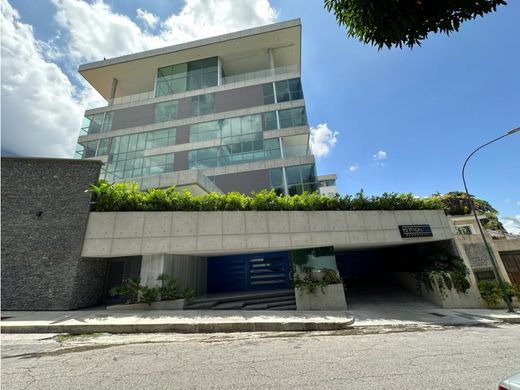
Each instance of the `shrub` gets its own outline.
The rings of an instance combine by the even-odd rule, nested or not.
[[[185,288],[181,294],[177,294],[177,286],[176,279],[172,276],[166,274],[162,274],[158,276],[157,280],[161,281],[161,286],[157,288],[152,288],[140,285],[140,279],[139,277],[127,279],[122,282],[121,286],[113,288],[111,291],[111,295],[116,297],[118,296],[126,298],[126,304],[141,302],[149,304],[158,300],[173,300],[183,298],[193,298],[195,291],[191,288]]]
[[[342,283],[342,281],[337,271],[330,269],[321,269],[321,272],[323,272],[323,276],[320,281],[313,276],[313,267],[303,267],[303,279],[299,274],[295,274],[293,283],[295,288],[297,288],[306,293],[312,294],[316,293],[317,289],[320,288],[324,292],[324,287],[329,286],[327,285]]]
[[[139,294],[141,286],[140,285],[140,277],[133,278],[127,279],[122,282],[121,286],[112,288],[109,294],[114,297],[121,297],[126,298],[126,304],[134,303],[138,302],[139,298]]]
[[[482,298],[490,306],[495,306],[503,299],[501,290],[496,280],[481,280],[477,285]],[[511,284],[506,282],[505,284],[507,292],[510,298],[515,296],[520,300],[520,288]]]
[[[222,195],[214,192],[209,194],[195,197],[188,191],[176,192],[174,187],[166,189],[150,189],[140,192],[136,183],[120,183],[110,184],[102,179],[95,184],[91,186],[92,198],[91,207],[92,211],[245,211],[249,210],[262,211],[298,210],[313,211],[338,210],[404,210],[443,209],[443,202],[438,198],[419,198],[409,194],[384,193],[380,196],[372,196],[368,197],[361,191],[354,196],[346,195],[341,198],[338,194],[334,197],[321,196],[316,193],[306,193],[291,196],[279,195],[273,190],[263,190],[248,196],[235,192]]]
[[[439,252],[416,263],[414,272],[419,283],[426,287],[427,289],[432,290],[435,283],[437,284],[441,293],[445,291],[454,289],[459,293],[466,293],[470,286],[467,276],[469,272],[463,261],[460,257],[443,252]]]
[[[157,280],[161,281],[161,287],[159,287],[158,291],[160,295],[161,300],[173,300],[178,298],[177,291],[177,283],[175,278],[164,273],[158,276]]]

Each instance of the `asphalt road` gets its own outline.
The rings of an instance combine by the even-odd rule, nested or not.
[[[2,335],[2,360],[1,373],[2,389],[283,389],[472,389],[496,389],[499,380],[520,370],[520,325],[504,325],[493,327],[445,328],[423,331],[369,334],[321,333],[177,335],[166,334],[66,336],[40,335]]]

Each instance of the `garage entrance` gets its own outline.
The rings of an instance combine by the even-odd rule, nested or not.
[[[393,273],[408,272],[413,268],[413,263],[442,249],[446,250],[450,242],[435,242],[437,243],[418,244],[363,250],[336,252],[337,267],[346,287],[346,295],[348,308],[354,310],[371,308],[386,311],[392,306],[403,305],[430,310],[438,307],[420,297],[417,292],[408,290],[394,282]]]

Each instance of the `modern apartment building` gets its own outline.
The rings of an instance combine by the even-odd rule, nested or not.
[[[164,273],[176,276],[179,288],[192,287],[198,296],[226,293],[268,294],[241,308],[295,308],[292,275],[304,267],[319,273],[324,269],[336,271],[343,279],[357,281],[361,278],[377,283],[393,278],[395,258],[412,260],[441,249],[460,254],[471,267],[464,250],[481,253],[472,237],[455,240],[453,228],[442,210],[304,211],[193,211],[91,212],[88,186],[98,177],[111,181],[136,181],[142,189],[175,186],[197,195],[214,191],[247,193],[267,188],[288,194],[319,190],[323,195],[336,195],[335,175],[316,176],[315,159],[309,148],[309,129],[301,80],[301,25],[299,19],[83,65],[78,71],[103,96],[104,101],[86,111],[76,154],[79,160],[3,158],[2,193],[2,238],[2,306],[14,310],[59,310],[91,306],[111,299],[108,292],[127,278],[137,276],[148,287],[158,286],[158,276]],[[481,304],[474,278],[472,294],[461,300],[437,302],[442,307],[477,307]],[[346,304],[342,287],[335,294],[332,307],[344,309]],[[213,308],[235,308],[238,302],[205,303]],[[417,282],[403,276],[398,281],[416,292]],[[506,249],[515,265],[516,256],[510,243]]]
[[[100,177],[109,181],[137,181],[141,188],[176,186],[189,189],[195,194],[212,191],[247,193],[273,187],[278,193],[294,194],[319,189],[314,158],[309,147],[309,129],[301,80],[301,24],[298,19],[206,39],[82,65],[78,71],[105,99],[101,104],[86,111],[78,142],[76,159],[101,159],[104,163]]]

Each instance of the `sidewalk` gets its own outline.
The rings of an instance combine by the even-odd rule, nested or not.
[[[1,333],[70,333],[74,334],[97,333],[157,333],[161,332],[180,333],[251,332],[263,331],[268,332],[311,331],[365,330],[398,327],[405,328],[416,328],[432,326],[483,326],[503,323],[520,324],[520,312],[509,313],[501,309],[436,309],[420,310],[415,308],[388,306],[385,311],[377,310],[353,310],[349,312],[287,311],[175,311],[146,310],[112,311],[102,309],[70,311],[42,311],[36,312],[8,311],[2,312]]]
[[[18,312],[10,311],[2,312],[1,333],[8,333],[147,333],[160,332],[193,333],[236,332],[253,332],[258,331],[275,332],[298,331],[324,331],[349,329],[355,320],[349,313],[336,311],[328,312],[306,311],[206,311],[177,311],[147,310],[112,311],[100,309],[98,310]]]

